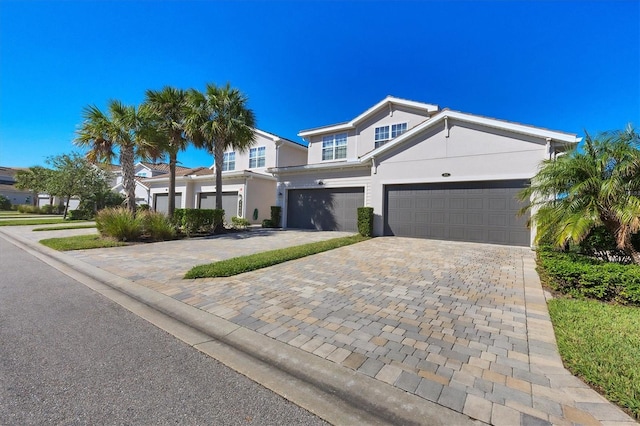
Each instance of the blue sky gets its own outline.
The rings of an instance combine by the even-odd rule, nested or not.
[[[350,120],[389,94],[456,110],[580,134],[620,128],[631,122],[640,128],[640,1],[620,1],[347,1],[83,1],[1,0],[0,5],[0,165],[22,167],[44,164],[46,157],[78,150],[72,143],[83,107],[92,103],[103,109],[110,98],[136,105],[143,100],[145,89],[159,89],[166,85],[202,89],[207,82],[232,84],[249,96],[249,105],[256,113],[259,128],[298,141],[299,130]],[[208,153],[192,149],[178,156],[184,166],[210,165],[212,161]]]

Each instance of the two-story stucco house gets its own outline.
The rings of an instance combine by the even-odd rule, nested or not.
[[[527,246],[532,244],[534,232],[526,227],[527,218],[516,215],[521,206],[515,196],[536,173],[542,160],[552,157],[581,141],[576,135],[445,109],[440,110],[438,106],[391,97],[387,97],[350,121],[302,131],[298,134],[308,142],[308,160],[306,165],[288,166],[281,164],[269,170],[277,177],[277,204],[283,207],[283,226],[291,228],[306,228],[332,230],[357,230],[357,206],[369,206],[374,208],[374,234],[403,236]]]
[[[270,207],[275,204],[276,178],[266,170],[270,168],[304,164],[307,160],[307,147],[292,141],[255,128],[255,141],[247,151],[241,152],[230,150],[224,153],[222,176],[223,206],[227,222],[234,216],[244,217],[252,223],[258,223],[270,217]],[[182,170],[176,173],[176,197],[175,204],[177,208],[215,208],[215,179],[214,166]],[[142,184],[149,188],[150,205],[157,211],[168,211],[168,190],[169,174],[141,179]]]

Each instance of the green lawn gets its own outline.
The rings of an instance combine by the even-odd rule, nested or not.
[[[95,223],[79,223],[77,224],[73,224],[58,226],[51,227],[35,228],[31,231],[47,231],[62,230],[77,229],[81,229],[96,228],[96,227]]]
[[[48,247],[61,251],[79,250],[84,249],[100,248],[124,246],[127,243],[120,242],[110,239],[101,237],[100,235],[82,235],[78,236],[59,238],[53,238],[41,240],[40,243]]]
[[[255,270],[329,250],[363,241],[370,238],[357,235],[353,236],[338,238],[281,249],[258,253],[246,256],[237,257],[209,264],[196,266],[186,273],[185,279],[213,277],[227,277]]]
[[[640,419],[640,308],[607,304],[597,301],[560,298],[549,301],[549,310],[554,327],[560,353],[567,368],[573,373],[600,391],[606,398],[624,408],[636,419]]]
[[[60,215],[59,217],[38,218],[28,219],[0,219],[0,226],[18,226],[37,225],[56,224],[65,222]]]

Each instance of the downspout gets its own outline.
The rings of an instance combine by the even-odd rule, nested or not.
[[[546,150],[549,161],[553,159],[552,142],[551,138],[546,138]]]
[[[446,134],[445,137],[448,138],[449,138],[450,135],[448,121],[448,116],[446,116],[444,117],[445,127]]]
[[[376,156],[372,157],[372,164],[373,174],[377,174],[377,167]]]

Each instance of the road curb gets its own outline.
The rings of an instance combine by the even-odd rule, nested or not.
[[[219,360],[319,416],[335,424],[352,424],[356,418],[360,424],[451,425],[484,424],[465,415],[403,391],[395,387],[304,351],[237,325],[150,289],[19,236],[0,231],[3,237],[20,247],[28,248],[53,261],[48,263],[59,269],[57,262],[84,276],[106,285],[165,315],[170,317],[212,338],[216,342],[204,342],[193,346],[215,358],[215,353],[224,350],[215,346],[221,344],[228,346],[251,358],[309,385],[328,396],[330,400],[337,399],[347,406],[341,408],[353,412],[340,415],[341,406],[322,404],[315,406],[313,400],[301,404],[291,393],[285,394],[244,372],[241,365],[231,365],[227,362],[238,364],[237,359]]]

